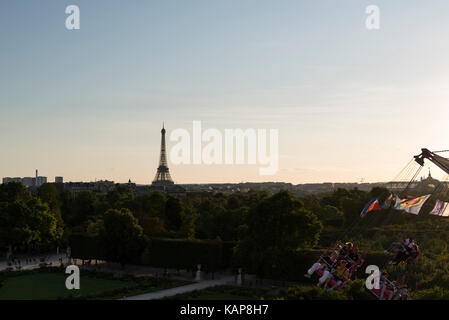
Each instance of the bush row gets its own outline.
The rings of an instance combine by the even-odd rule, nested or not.
[[[147,242],[146,249],[142,252],[140,259],[140,264],[154,267],[184,269],[196,269],[198,264],[202,264],[202,270],[209,271],[214,271],[231,267],[232,251],[235,245],[235,242],[226,242],[218,240],[196,240],[174,239],[152,239]],[[72,258],[81,259],[99,259],[106,260],[104,250],[98,237],[81,234],[77,234],[70,237],[71,252]]]
[[[142,253],[140,259],[140,264],[161,268],[184,269],[196,270],[198,264],[202,264],[202,270],[212,272],[231,267],[232,260],[235,243],[231,242],[225,242],[218,240],[195,240],[173,239],[152,239],[148,241],[145,249]],[[323,251],[322,249],[302,249],[285,253],[275,261],[268,262],[258,266],[257,270],[246,270],[247,273],[255,274],[259,277],[277,280],[294,281],[304,281],[303,275],[313,263],[317,261]],[[72,250],[72,257],[80,259],[100,259],[104,256],[98,241],[96,237],[78,235],[75,237],[71,238]],[[372,251],[369,254],[364,256],[366,263],[363,265],[372,264],[381,266],[386,258],[385,253]],[[358,271],[358,276],[364,277],[364,267]]]

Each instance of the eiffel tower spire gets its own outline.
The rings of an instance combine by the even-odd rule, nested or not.
[[[166,152],[165,135],[166,131],[164,127],[164,123],[163,122],[163,127],[161,131],[161,146],[160,157],[159,166],[158,166],[156,175],[152,183],[154,185],[173,185],[174,183],[170,175],[166,157]]]

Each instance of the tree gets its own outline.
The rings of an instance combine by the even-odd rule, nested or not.
[[[169,230],[177,232],[180,228],[182,224],[182,220],[183,210],[180,200],[178,198],[170,197],[169,197],[166,202],[165,209],[165,227]]]
[[[295,287],[290,287],[285,294],[285,299],[288,300],[348,300],[349,297],[342,291],[335,291],[337,290],[330,291],[326,291],[316,286],[297,286]]]
[[[303,203],[299,200],[295,198],[287,191],[282,191],[261,201],[254,209],[250,210],[247,216],[245,225],[240,228],[242,234],[242,238],[236,248],[236,256],[237,262],[258,273],[263,272],[261,268],[279,269],[285,261],[282,257],[286,257],[286,253],[296,250],[298,248],[308,248],[314,246],[318,241],[322,226],[316,215],[305,209]]]
[[[100,233],[100,238],[103,244],[106,258],[111,261],[119,262],[123,267],[130,262],[138,262],[145,247],[145,239],[142,227],[138,224],[138,220],[133,215],[129,209],[123,209],[119,210],[115,209],[110,209],[104,214],[103,227]]]
[[[345,197],[341,198],[340,203],[340,208],[341,206],[343,213],[344,211],[344,222],[346,226],[352,225],[353,223],[359,219],[360,219],[360,213],[365,205],[365,201],[358,199],[356,199],[345,196]]]
[[[370,199],[376,197],[380,198],[378,199],[381,200],[385,200],[391,193],[387,188],[381,187],[374,187],[369,193],[369,195]]]
[[[48,205],[44,204],[40,199],[33,199],[26,202],[22,201],[4,202],[0,203],[0,243],[6,246],[13,246],[34,244],[39,245],[47,245],[53,243],[62,237],[62,229],[58,228],[58,224],[56,219],[50,211]]]
[[[182,223],[180,228],[177,234],[178,237],[188,239],[194,239],[195,237],[195,220],[197,219],[197,215],[193,214],[192,212],[188,211],[189,212],[185,212],[182,216]]]
[[[63,231],[63,227],[59,224],[60,222],[51,211],[47,204],[42,203],[39,199],[34,199],[28,202],[28,206],[30,211],[30,219],[28,219],[28,229],[36,228],[37,233],[37,237],[35,240],[36,244],[47,245],[54,243],[62,237]]]
[[[63,233],[64,226],[64,222],[62,218],[61,210],[62,202],[59,196],[59,192],[54,184],[45,183],[38,189],[38,193],[39,197],[42,201],[48,205],[50,212],[55,218],[57,222],[58,233]]]
[[[148,215],[157,217],[164,220],[165,206],[165,196],[159,192],[154,192],[149,195],[144,195],[136,197],[136,201],[140,202],[140,210],[139,215]]]
[[[23,184],[18,182],[11,182],[9,183],[0,185],[0,202],[7,202],[12,203],[16,201],[21,201],[25,202],[32,199],[32,197]]]
[[[99,236],[101,232],[104,225],[104,221],[102,220],[97,220],[95,221],[90,221],[88,224],[86,231],[87,235],[92,236]]]
[[[229,210],[219,210],[216,216],[215,223],[217,227],[217,236],[221,238],[222,240],[227,241],[237,241],[238,239],[237,233],[239,225],[243,224],[243,219],[246,215],[248,211],[248,207],[241,207],[241,208]]]
[[[317,213],[321,212],[322,208],[320,202],[320,201],[317,196],[313,195],[303,198],[302,200],[306,209],[311,211],[315,213]]]
[[[79,226],[84,229],[88,227],[89,220],[95,220],[99,214],[97,207],[98,207],[99,202],[96,194],[90,191],[82,191],[77,195],[72,203],[71,208],[70,217],[68,217],[68,223],[72,226]]]
[[[168,232],[166,230],[164,227],[164,223],[161,219],[157,217],[153,217],[148,215],[144,215],[144,216],[139,217],[139,223],[142,227],[145,235],[150,238],[154,236],[160,236]]]
[[[199,206],[198,212],[199,214],[196,220],[196,237],[200,239],[214,239],[218,236],[221,237],[221,233],[220,231],[223,227],[221,224],[220,217],[224,216],[226,211],[221,201],[215,201],[218,199],[205,199]]]
[[[323,197],[321,201],[322,202],[322,206],[331,205],[329,206],[339,207],[340,203],[340,199],[344,197],[350,197],[350,193],[347,189],[339,188],[330,194]]]
[[[336,207],[328,205],[326,205],[320,210],[319,215],[319,216],[323,222],[327,225],[341,226],[343,224],[344,220],[343,212],[339,209]]]

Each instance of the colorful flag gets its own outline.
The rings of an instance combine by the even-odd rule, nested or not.
[[[402,201],[404,199],[402,199],[398,196],[396,195],[394,198],[394,204],[393,208],[397,210],[400,210],[397,208]]]
[[[378,198],[374,198],[365,206],[360,215],[362,218],[368,213],[371,211],[379,210],[383,210],[382,209],[379,203]]]
[[[400,197],[396,195],[394,199],[395,204],[394,204],[393,208],[397,210],[402,210],[401,203],[405,202],[406,201],[414,199],[409,197],[401,198]]]
[[[391,205],[393,201],[393,196],[391,193],[381,206],[383,208],[381,209],[386,209],[390,208]]]
[[[429,213],[433,215],[444,216],[449,216],[449,203],[438,200],[437,201],[433,210]]]
[[[394,208],[398,210],[403,210],[409,213],[417,215],[421,209],[424,204],[428,199],[431,195],[425,195],[420,197],[409,199],[403,199],[399,201],[401,202],[396,202]]]

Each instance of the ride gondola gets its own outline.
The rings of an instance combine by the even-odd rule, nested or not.
[[[353,244],[348,242],[343,246],[338,244],[331,250],[329,250],[322,254],[318,260],[314,263],[305,275],[305,277],[311,278],[312,274],[316,274],[319,278],[318,285],[323,287],[325,290],[330,285],[330,289],[338,290],[344,288],[349,282],[358,269],[363,265],[363,259]]]

